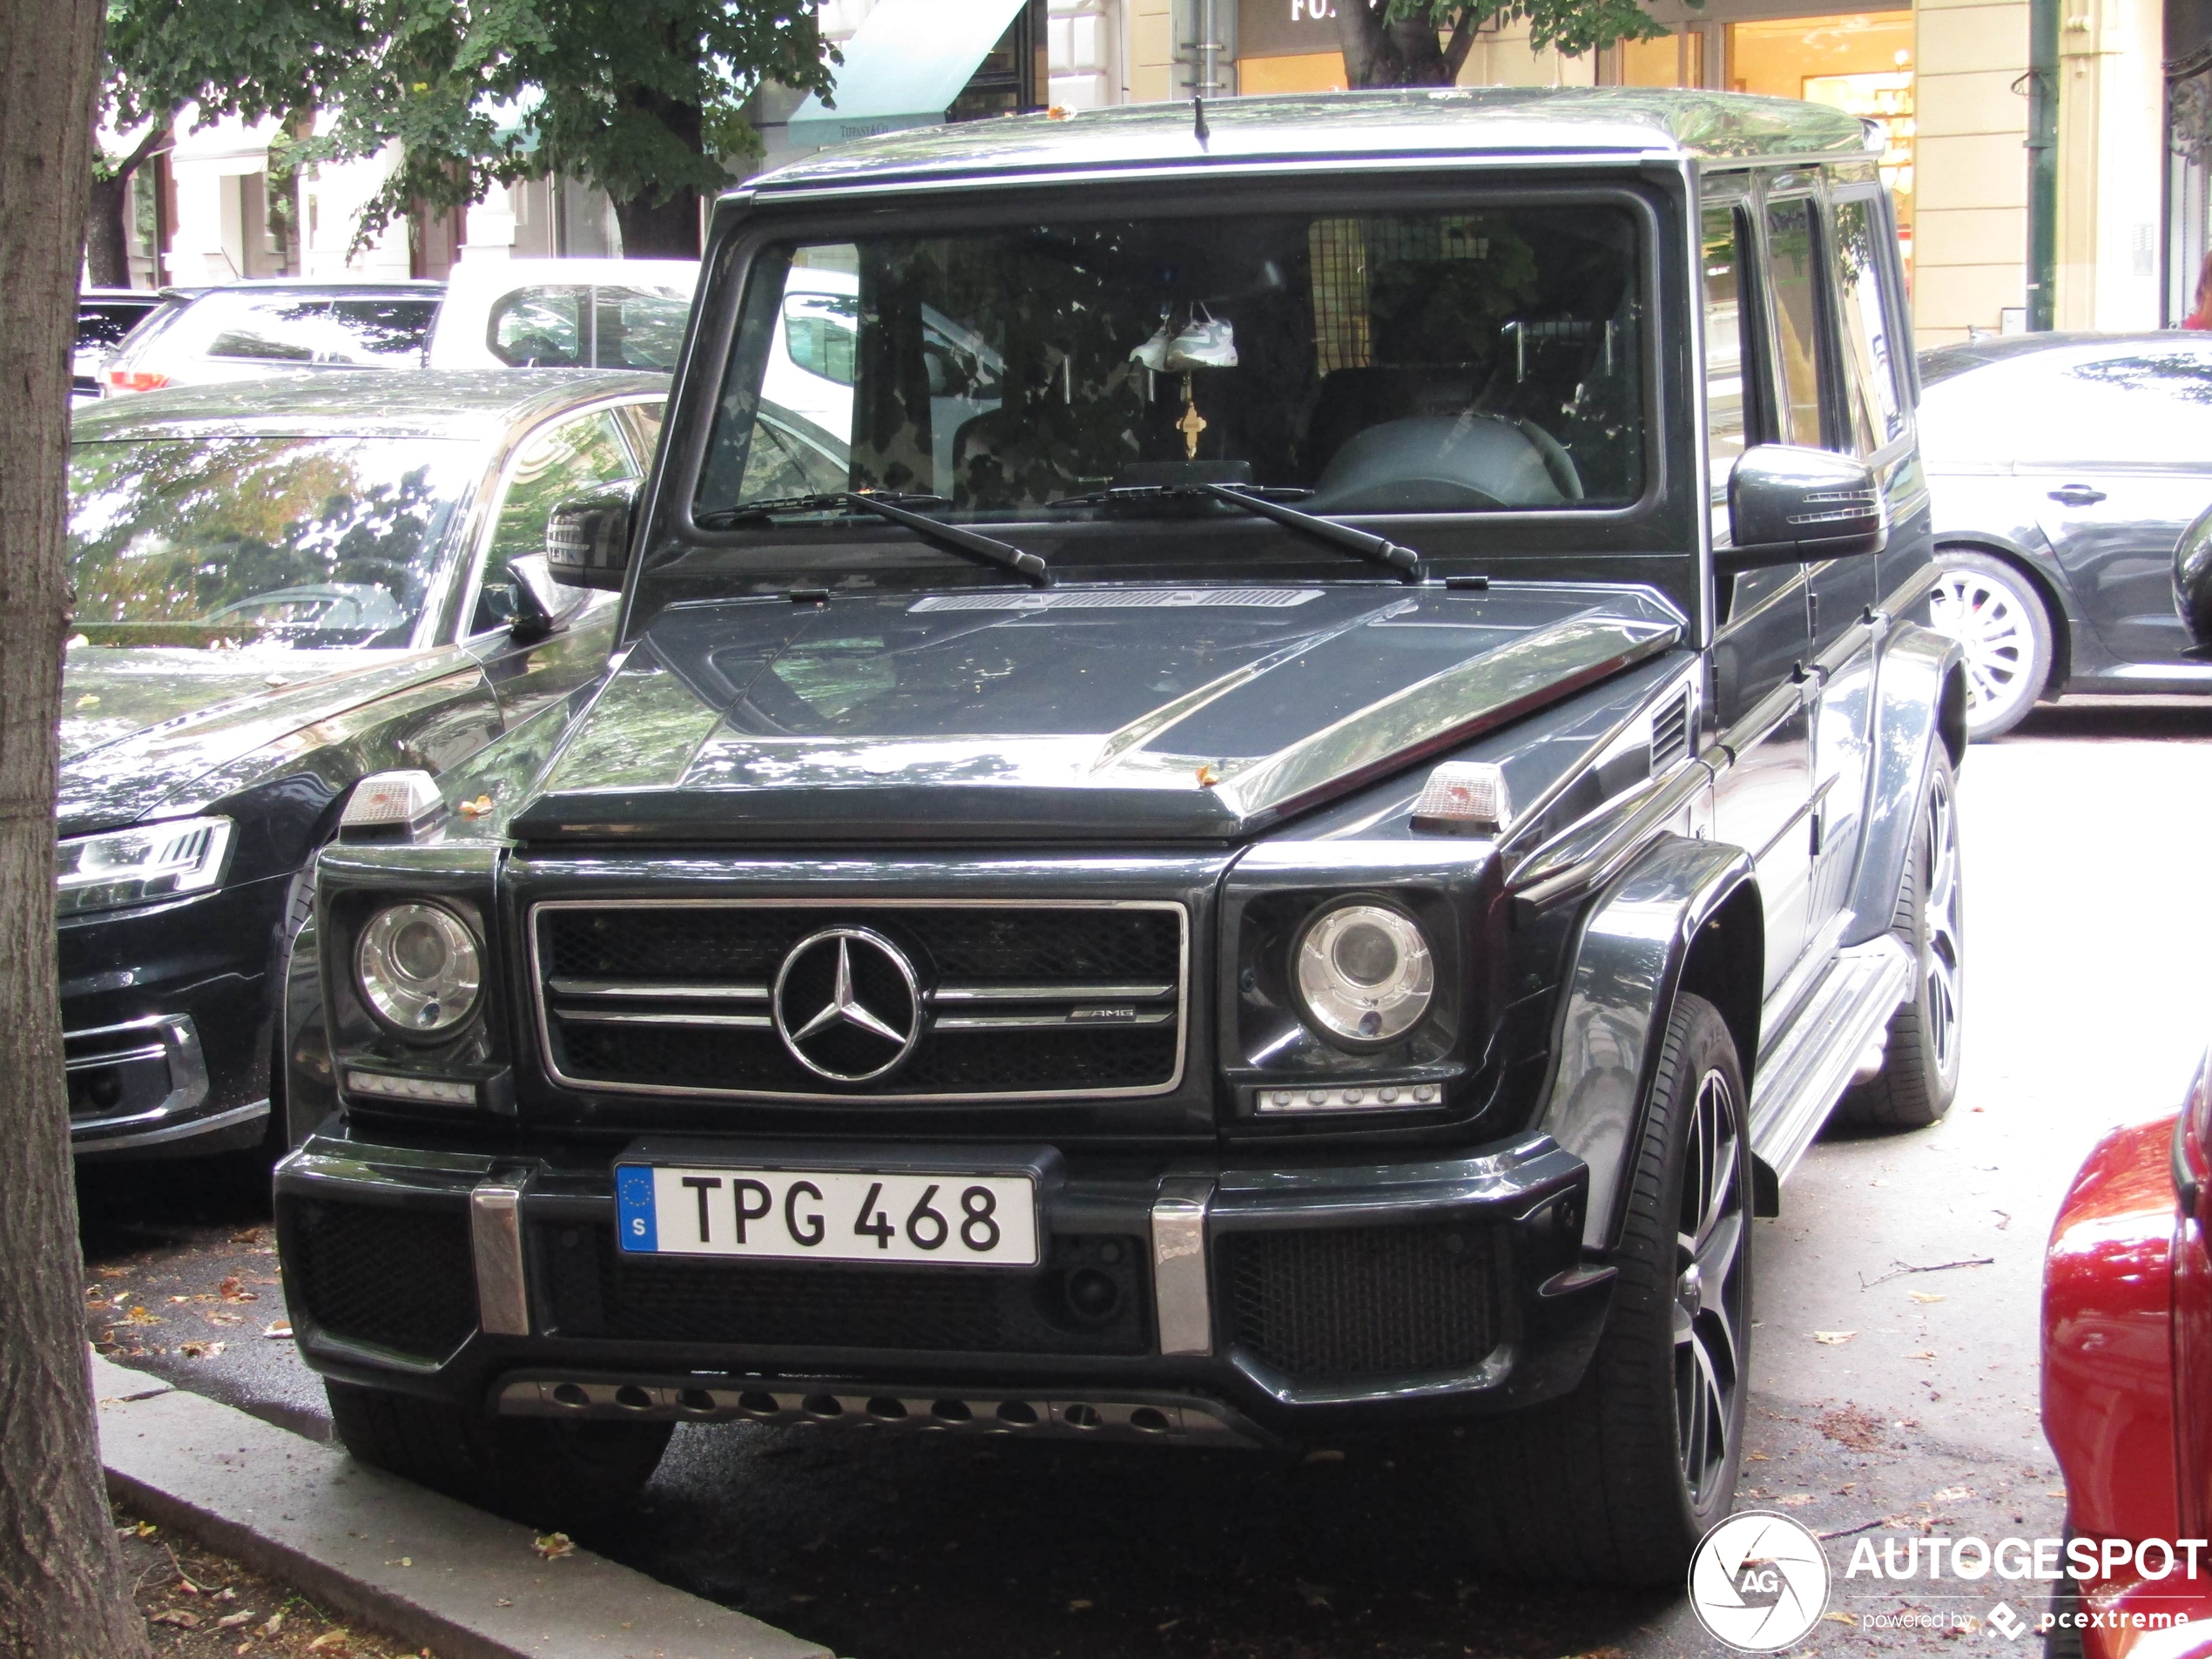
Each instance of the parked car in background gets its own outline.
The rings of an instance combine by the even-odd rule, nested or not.
[[[1226,101],[1204,113],[1162,105],[961,125],[823,153],[725,197],[653,479],[557,509],[548,557],[624,598],[621,654],[604,680],[434,781],[400,770],[366,782],[320,860],[287,997],[289,1110],[307,1137],[277,1169],[277,1220],[293,1328],[354,1455],[533,1520],[601,1509],[644,1482],[678,1421],[1225,1445],[1320,1443],[1363,1429],[1415,1434],[1457,1501],[1440,1517],[1488,1568],[1676,1585],[1737,1488],[1747,1410],[1753,1228],[1831,1114],[1894,1130],[1941,1117],[1959,1077],[1964,948],[1953,772],[1965,747],[1959,649],[1913,620],[1933,577],[1895,230],[1865,124],[1817,104],[1612,89],[1450,89]],[[850,416],[774,408],[779,344],[845,391]]]
[[[449,273],[444,301],[429,342],[427,364],[436,369],[519,368],[624,368],[670,372],[680,348],[699,271],[697,260],[565,259],[464,260]]]
[[[445,285],[428,281],[336,283],[273,279],[228,284],[199,291],[135,330],[102,371],[105,395],[267,377],[274,374],[421,368]]]
[[[2175,617],[2169,584],[2172,555],[2183,528],[2212,502],[2212,336],[2168,332],[2130,335],[2047,334],[2003,337],[1932,349],[1921,358],[1921,428],[1942,577],[1931,602],[1934,624],[1962,643],[1972,689],[1968,728],[1979,738],[2010,730],[2040,698],[2067,693],[2212,692],[2212,664],[2182,656],[2191,643]]]
[[[550,508],[577,490],[637,479],[654,446],[664,382],[637,374],[415,375],[292,377],[103,401],[77,416],[72,437],[70,557],[78,599],[64,672],[59,809],[59,954],[72,1143],[82,1157],[214,1150],[258,1143],[268,1130],[276,990],[307,891],[300,873],[361,776],[401,764],[439,772],[601,671],[613,616],[608,599],[547,578],[541,552]]]
[[[72,395],[79,400],[99,395],[98,373],[133,328],[169,302],[161,293],[130,289],[88,288],[79,292],[76,336],[72,361]]]

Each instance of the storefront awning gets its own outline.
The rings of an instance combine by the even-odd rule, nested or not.
[[[810,93],[790,119],[788,138],[796,148],[820,147],[890,131],[937,125],[1021,10],[1024,0],[879,0],[854,36],[842,44],[843,64],[835,67],[834,109]]]

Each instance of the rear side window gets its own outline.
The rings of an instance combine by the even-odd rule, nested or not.
[[[1818,339],[1819,298],[1817,282],[1818,259],[1811,199],[1800,198],[1770,203],[1767,224],[1770,279],[1769,287],[1776,323],[1782,442],[1806,447],[1821,448],[1824,442],[1821,408]]]
[[[1904,435],[1907,424],[1885,293],[1892,269],[1883,256],[1884,226],[1875,203],[1863,198],[1841,201],[1836,206],[1837,275],[1847,395],[1854,438],[1859,453],[1870,455]]]
[[[1723,499],[1727,479],[1747,443],[1752,402],[1751,377],[1758,360],[1744,273],[1747,221],[1742,210],[1732,206],[1706,208],[1702,219],[1702,253],[1708,435],[1712,484],[1716,500]]]
[[[589,287],[576,286],[526,287],[504,296],[493,307],[487,327],[487,345],[497,360],[511,367],[578,368],[587,364],[584,324]]]
[[[597,368],[624,368],[673,373],[690,312],[690,299],[661,292],[618,287],[601,287],[595,290],[596,336],[591,357]]]
[[[404,367],[419,363],[437,307],[437,300],[374,297],[334,299],[327,295],[275,295],[233,293],[210,295],[195,305],[195,321],[208,335],[205,353],[210,358],[290,364]]]

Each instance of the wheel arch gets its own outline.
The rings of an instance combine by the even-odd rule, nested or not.
[[[1660,839],[1592,901],[1575,941],[1554,1040],[1555,1063],[1538,1126],[1588,1165],[1590,1188],[1582,1241],[1586,1249],[1608,1250],[1616,1242],[1628,1190],[1627,1170],[1639,1141],[1662,1035],[1678,995],[1686,989],[1715,1002],[1737,1043],[1748,1083],[1756,1054],[1764,966],[1764,913],[1750,855],[1726,844],[1669,835]]]
[[[2013,546],[1992,538],[1955,536],[1939,538],[1932,551],[1939,563],[1946,551],[1963,551],[1993,559],[2015,570],[2027,583],[2040,603],[2052,635],[2052,658],[2038,700],[2060,694],[2072,674],[2073,644],[2076,624],[2069,597],[2058,580],[2040,567],[2032,556]]]

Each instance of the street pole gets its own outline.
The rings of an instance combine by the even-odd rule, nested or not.
[[[2025,145],[2028,165],[2028,219],[2026,280],[2026,324],[2030,332],[2049,331],[2054,327],[2057,212],[2057,138],[2058,132],[2060,0],[2029,0],[2028,130]]]

